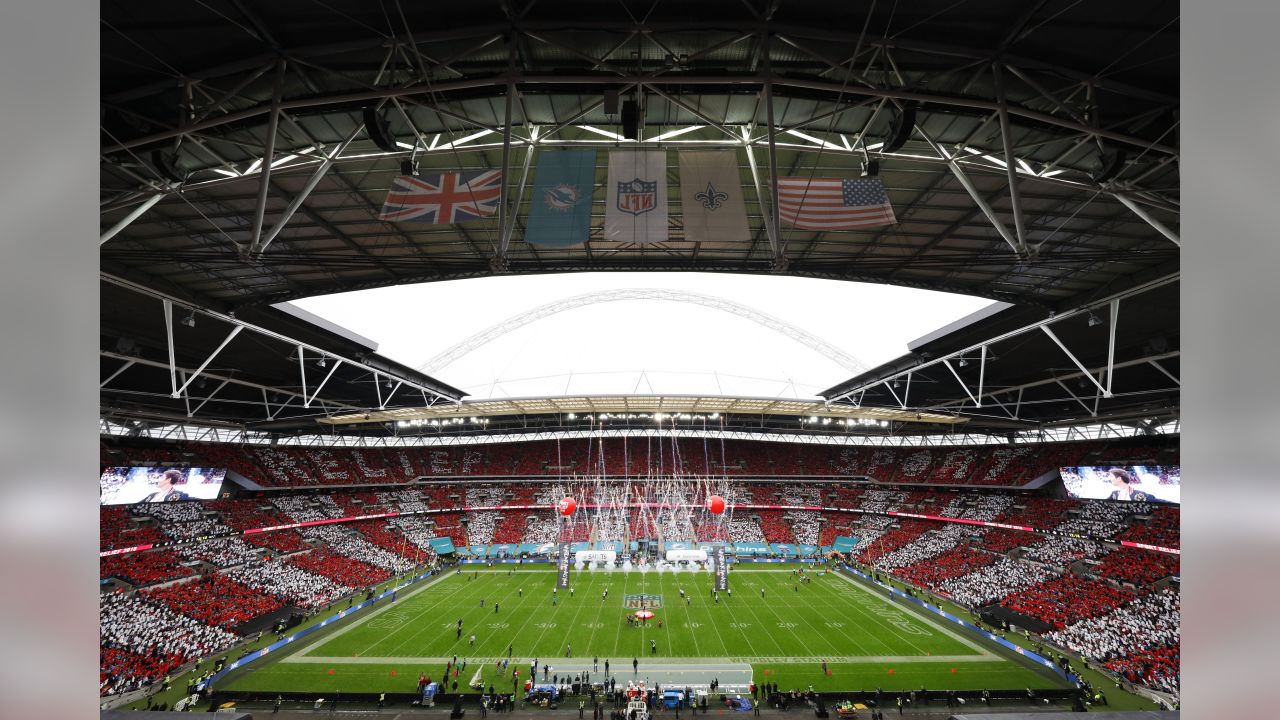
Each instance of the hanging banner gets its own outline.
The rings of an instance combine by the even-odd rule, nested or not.
[[[727,580],[727,565],[725,549],[722,545],[713,549],[713,559],[715,579],[715,591],[725,591],[728,589]]]
[[[524,236],[525,243],[546,247],[568,247],[584,244],[588,239],[597,152],[592,149],[541,152],[538,157],[535,179],[530,198],[530,212]]]
[[[668,207],[666,173],[666,153],[662,151],[624,151],[610,151],[608,173],[604,239],[616,242],[653,243],[668,240]]]
[[[571,559],[569,543],[561,543],[558,548],[557,567],[557,586],[560,588],[567,588],[569,584]]]
[[[750,239],[736,150],[682,150],[679,154],[681,202],[685,239],[691,242],[748,242]]]

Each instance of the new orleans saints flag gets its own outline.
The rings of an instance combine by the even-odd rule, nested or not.
[[[722,242],[746,242],[750,240],[736,151],[732,150],[687,150],[679,152],[681,198],[686,240],[693,242],[717,241]]]

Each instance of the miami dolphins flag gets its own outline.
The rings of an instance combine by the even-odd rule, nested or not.
[[[649,243],[664,241],[668,238],[668,210],[665,151],[641,151],[624,150],[610,152],[609,163],[604,239],[611,241]]]
[[[694,242],[712,241],[731,242],[745,242],[749,240],[746,212],[735,150],[686,151],[679,152],[681,199],[686,240]]]
[[[589,150],[543,151],[539,153],[530,203],[530,212],[524,239],[526,243],[550,247],[566,247],[584,244],[588,240],[593,186],[597,152]]]

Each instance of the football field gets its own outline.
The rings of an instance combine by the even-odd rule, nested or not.
[[[604,680],[605,660],[620,685],[631,679],[698,685],[716,678],[724,691],[735,692],[749,680],[778,683],[779,687],[822,690],[1033,688],[1064,687],[1063,681],[904,603],[890,600],[884,591],[841,574],[808,575],[810,582],[799,582],[792,569],[776,566],[739,566],[730,574],[730,591],[713,600],[711,572],[575,571],[569,588],[553,592],[556,575],[552,566],[480,568],[451,572],[399,593],[396,601],[359,615],[221,683],[220,690],[292,692],[414,692],[421,672],[439,681],[452,658],[467,664],[455,678],[461,692],[477,681],[505,692],[528,679],[531,661],[538,659],[538,681],[558,677],[592,671],[592,680]],[[643,625],[629,625],[627,616],[644,607],[655,615]]]

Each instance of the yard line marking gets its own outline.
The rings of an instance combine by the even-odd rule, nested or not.
[[[418,639],[430,626],[424,622],[421,628],[413,632],[406,637],[398,633],[388,635],[375,641],[365,649],[364,653],[372,653],[375,648],[389,640],[399,639],[390,649],[393,652],[401,647]],[[473,588],[471,584],[460,584],[458,589],[446,598],[442,598],[418,615],[415,620],[432,611],[447,599],[453,599],[462,593],[465,600],[479,600],[479,595],[473,591],[464,592],[463,588]],[[463,612],[464,625],[472,616],[478,608],[473,606],[472,610]],[[460,646],[462,642],[461,635],[451,644],[450,649]],[[447,639],[447,630],[444,635]]]
[[[650,657],[642,665],[648,670],[664,667],[694,667],[702,669],[758,663],[785,665],[813,665],[825,660],[830,664],[938,663],[989,663],[1003,660],[997,658],[967,655],[902,656],[898,655],[856,656],[735,656],[714,658]],[[452,660],[448,656],[440,657],[399,656],[391,657],[352,657],[292,656],[279,661],[288,664],[318,664],[333,663],[375,665],[380,664],[443,664]],[[583,663],[579,657],[576,663],[557,666],[556,672],[573,672],[591,669],[591,662]],[[493,664],[502,658],[467,658],[481,665]],[[619,658],[608,658],[613,661]]]
[[[388,602],[383,607],[375,609],[363,616],[342,625],[321,638],[318,638],[319,642],[310,642],[296,654],[305,656],[313,649],[318,648],[357,627],[391,609],[397,604]],[[448,578],[449,573],[442,572],[432,580],[423,581],[423,585],[406,594],[404,601],[407,601],[426,591],[435,587],[440,584]]]
[[[836,647],[836,643],[831,642],[827,637],[827,634],[822,632],[821,630],[814,634],[832,647],[833,652],[832,655],[837,655],[841,651]],[[855,647],[858,647],[859,651],[867,652],[867,648],[864,647],[850,635],[841,630],[841,634],[844,634]],[[773,602],[769,602],[764,605],[768,606],[769,612],[773,612],[773,616],[778,619],[778,623],[783,623],[782,616],[777,614],[777,611],[773,611]],[[808,603],[808,591],[806,591],[806,596],[805,605],[812,606],[812,603]],[[808,620],[805,620],[805,625],[809,625]],[[799,583],[798,581],[794,587],[799,587]],[[802,619],[797,616],[797,620]]]
[[[917,619],[966,646],[987,657],[1001,660],[1006,662],[1008,661],[992,653],[975,642],[936,622],[922,613],[916,612],[911,614]],[[896,608],[901,607],[897,602],[879,594],[857,580],[837,571],[836,575],[842,578],[847,582],[874,597],[878,598],[883,602]]]

